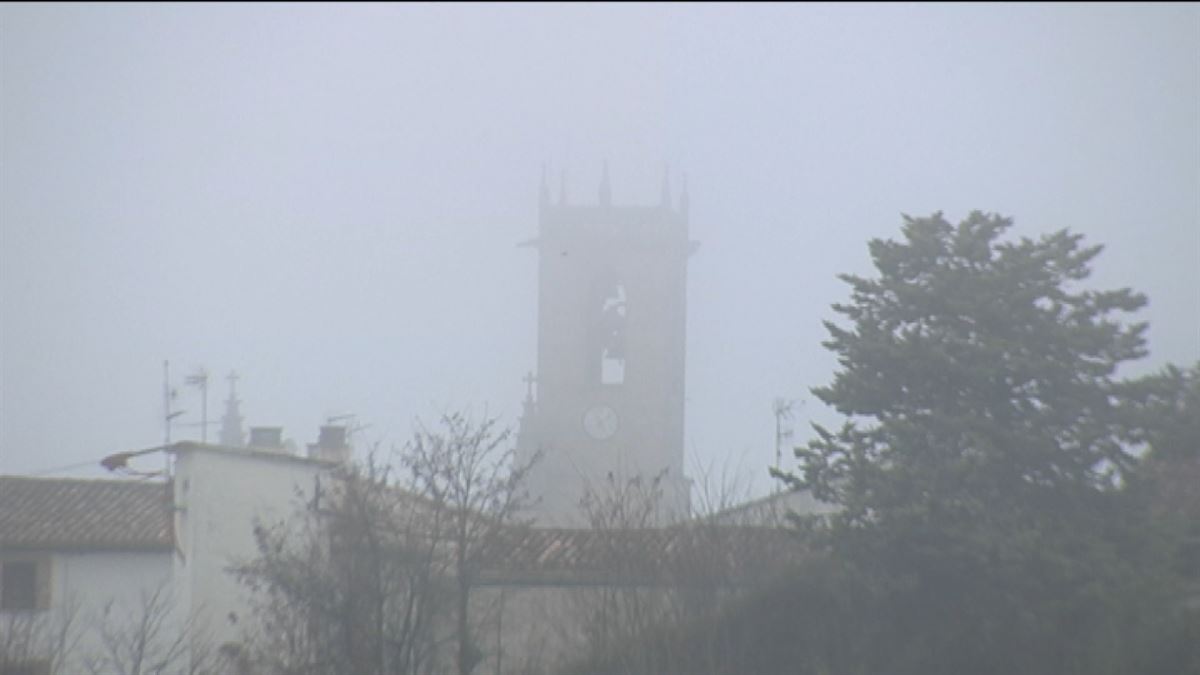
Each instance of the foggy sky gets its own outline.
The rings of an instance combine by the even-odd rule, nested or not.
[[[655,203],[667,164],[675,191],[687,172],[693,238],[702,243],[689,268],[687,447],[701,462],[740,466],[761,493],[774,452],[773,398],[800,398],[796,441],[807,438],[806,421],[835,419],[807,390],[828,382],[837,363],[820,345],[830,305],[849,296],[836,273],[870,273],[867,239],[898,236],[902,212],[917,216],[941,210],[954,222],[975,208],[1015,217],[1014,235],[1034,236],[1066,226],[1105,246],[1090,286],[1131,286],[1149,295],[1150,356],[1129,373],[1200,359],[1200,8],[1196,5],[668,5],[408,5],[0,6],[0,473],[44,471],[162,442],[162,360],[171,360],[185,424],[198,422],[199,396],[181,378],[202,364],[213,375],[209,418],[218,419],[229,370],[237,370],[248,424],[281,426],[303,448],[328,415],[354,413],[366,427],[358,442],[389,447],[407,439],[413,417],[474,405],[515,425],[527,372],[536,366],[536,254],[515,244],[535,234],[539,169],[567,170],[569,201],[595,202],[602,161],[609,161],[614,203]],[[199,436],[196,427],[176,427],[175,438]],[[99,468],[75,468],[65,474],[99,475]]]

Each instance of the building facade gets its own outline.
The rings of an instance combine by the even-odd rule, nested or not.
[[[4,675],[56,675],[86,673],[100,667],[113,640],[113,626],[153,601],[162,608],[164,635],[179,617],[173,614],[172,581],[173,536],[168,488],[163,482],[74,480],[0,476],[0,672]]]
[[[665,502],[677,517],[688,514],[689,483],[684,473],[684,417],[687,260],[697,246],[688,236],[688,198],[686,187],[675,206],[665,178],[660,203],[650,206],[614,206],[606,166],[596,204],[568,205],[564,188],[554,203],[543,177],[537,238],[527,242],[538,254],[538,318],[537,373],[531,378],[518,438],[518,461],[534,464],[528,481],[536,518],[543,525],[584,525],[579,503],[586,491],[610,479],[625,480],[638,476],[662,482]]]
[[[216,663],[224,645],[237,644],[253,620],[248,594],[230,568],[258,555],[254,526],[287,520],[335,462],[291,455],[279,449],[243,448],[180,442],[164,450],[173,457],[171,479],[83,480],[0,476],[0,675],[120,675],[131,670],[133,659],[159,662],[165,675],[190,672],[192,663]]]

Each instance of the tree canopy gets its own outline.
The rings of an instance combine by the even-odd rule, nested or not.
[[[1063,230],[1037,238],[1005,238],[1011,219],[975,211],[955,226],[938,213],[926,218],[905,217],[901,241],[875,240],[868,245],[877,276],[841,275],[851,288],[850,301],[832,307],[847,323],[825,322],[830,337],[823,345],[837,355],[840,366],[831,383],[812,392],[848,418],[839,430],[815,425],[816,438],[797,450],[803,472],[788,481],[841,508],[822,533],[833,559],[853,569],[858,586],[877,589],[871,617],[858,616],[858,635],[870,637],[874,657],[855,666],[898,673],[1025,672],[1138,672],[1147,665],[1147,635],[1164,633],[1160,615],[1174,605],[1169,549],[1125,488],[1139,466],[1138,444],[1160,432],[1148,415],[1168,409],[1155,403],[1173,395],[1170,380],[1133,385],[1116,377],[1120,365],[1145,355],[1144,324],[1130,318],[1147,300],[1131,289],[1095,290],[1084,285],[1101,247],[1084,245],[1083,236]]]
[[[826,321],[831,338],[823,344],[838,355],[841,368],[830,385],[813,390],[816,396],[845,415],[875,422],[868,427],[851,420],[837,433],[818,427],[818,439],[800,451],[807,484],[822,498],[844,506],[846,518],[859,519],[907,510],[929,515],[943,508],[991,509],[1024,505],[1048,491],[1112,487],[1133,461],[1111,421],[1115,398],[1114,372],[1122,362],[1144,356],[1144,323],[1123,323],[1121,315],[1141,308],[1146,298],[1127,289],[1103,291],[1075,288],[1102,247],[1082,245],[1082,236],[1062,231],[1034,240],[1002,241],[1010,219],[975,212],[955,227],[938,214],[922,219],[905,218],[902,242],[875,240],[868,245],[879,277],[841,276],[852,288],[851,303],[833,305],[836,312],[851,321],[848,328]]]

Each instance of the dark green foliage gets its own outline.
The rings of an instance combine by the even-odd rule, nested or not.
[[[833,307],[852,322],[848,329],[826,322],[832,339],[823,344],[838,355],[842,368],[829,386],[815,389],[814,394],[843,414],[875,421],[866,427],[850,422],[837,433],[818,427],[818,439],[798,451],[805,468],[805,482],[819,497],[842,504],[847,523],[895,517],[935,523],[977,522],[995,510],[1044,512],[1047,500],[1057,502],[1111,487],[1133,462],[1113,424],[1113,373],[1119,363],[1142,356],[1144,324],[1125,325],[1112,315],[1138,309],[1146,299],[1126,289],[1106,292],[1073,289],[1101,248],[1080,246],[1081,236],[1060,232],[1038,240],[999,241],[1010,221],[975,212],[955,228],[938,214],[926,219],[906,219],[903,242],[871,241],[870,250],[880,276],[874,279],[843,275],[852,288],[852,302]]]
[[[1149,445],[1151,452],[1150,461],[1159,464],[1200,461],[1200,361],[1187,370],[1170,365],[1160,373],[1128,382],[1123,387],[1126,422],[1132,431],[1131,440]]]
[[[1173,631],[1180,598],[1170,570],[1170,545],[1126,486],[1139,464],[1130,441],[1175,438],[1175,428],[1147,416],[1167,410],[1154,402],[1172,396],[1171,382],[1145,383],[1144,406],[1133,405],[1130,386],[1113,378],[1120,363],[1143,356],[1143,323],[1124,323],[1121,315],[1141,308],[1146,299],[1128,290],[1096,291],[1078,288],[1100,247],[1084,247],[1080,236],[1063,231],[1035,240],[1002,241],[1010,220],[977,212],[955,227],[940,216],[905,220],[903,242],[871,241],[870,249],[879,277],[842,276],[852,286],[852,302],[833,306],[851,325],[826,324],[841,367],[830,386],[813,389],[818,398],[852,419],[836,432],[816,426],[817,438],[797,451],[804,473],[790,481],[843,508],[823,532],[830,558],[853,569],[875,588],[873,616],[862,616],[858,638],[872,673],[1143,673],[1159,651],[1146,648]],[[882,616],[896,623],[887,631],[869,629]],[[833,672],[857,672],[849,662]]]

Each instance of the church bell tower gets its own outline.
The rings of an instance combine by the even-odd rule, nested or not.
[[[537,500],[533,515],[544,525],[586,525],[578,505],[589,485],[601,490],[607,479],[661,478],[664,516],[685,516],[689,508],[689,483],[684,474],[684,426],[686,291],[686,263],[698,244],[688,239],[688,199],[686,183],[676,205],[672,204],[669,178],[665,176],[659,203],[651,206],[614,206],[606,164],[595,205],[575,205],[567,203],[565,173],[557,201],[552,202],[543,171],[537,237],[526,244],[537,249],[539,267],[537,375],[530,379],[517,442],[518,460],[524,462],[541,453],[529,476],[529,494]]]

